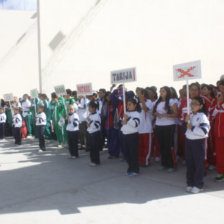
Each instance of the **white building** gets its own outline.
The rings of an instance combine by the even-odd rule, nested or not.
[[[110,88],[110,71],[130,67],[137,67],[137,83],[127,84],[128,89],[137,86],[148,86],[155,85],[159,87],[166,85],[178,87],[183,86],[183,82],[173,83],[172,65],[200,59],[202,63],[202,70],[203,82],[215,84],[224,70],[224,33],[223,29],[224,13],[224,1],[219,0],[102,0],[40,0],[42,55],[43,81],[43,90],[48,94],[53,91],[53,86],[63,84],[68,88],[75,89],[77,83],[92,82],[94,90],[101,87]],[[0,95],[10,92],[19,95],[39,87],[38,78],[37,43],[37,32],[36,15],[34,11],[1,11],[0,16],[1,37],[0,48],[0,74],[1,80]]]

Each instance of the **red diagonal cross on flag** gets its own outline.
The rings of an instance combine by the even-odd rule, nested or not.
[[[185,71],[182,69],[178,69],[176,70],[182,74],[177,78],[182,78],[186,76],[189,77],[194,77],[194,75],[189,72],[196,68],[196,66],[193,66],[191,67]]]

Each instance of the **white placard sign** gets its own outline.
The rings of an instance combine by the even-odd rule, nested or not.
[[[173,71],[174,81],[186,81],[187,99],[187,110],[188,116],[190,113],[190,104],[189,87],[189,83],[188,81],[192,79],[200,79],[201,77],[201,61],[199,60],[200,61],[195,61],[182,64],[176,65],[173,66]]]
[[[194,79],[200,79],[201,77],[201,61],[192,61],[194,62],[190,62],[182,64],[174,65],[173,68],[174,81],[180,81]]]
[[[34,98],[38,98],[38,90],[36,89],[34,89],[30,91],[31,97]]]
[[[11,93],[7,93],[9,94],[4,94],[3,96],[5,101],[13,101],[13,94]]]
[[[64,85],[58,85],[60,86],[55,86],[54,88],[57,95],[61,96],[66,95],[66,91]]]
[[[80,96],[92,95],[92,83],[86,83],[84,84],[78,84],[77,87],[77,95]]]
[[[123,98],[124,112],[126,115],[126,111],[125,88],[125,83],[129,82],[133,82],[136,81],[136,68],[127,68],[129,69],[125,69],[113,71],[111,73],[111,83],[114,84],[119,84],[123,83]]]
[[[111,84],[117,84],[131,82],[136,81],[136,68],[127,68],[129,69],[125,69],[114,71],[111,72]]]

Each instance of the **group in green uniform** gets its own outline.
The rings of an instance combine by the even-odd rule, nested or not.
[[[71,105],[75,105],[76,103],[75,99],[71,97],[71,90],[68,89],[67,88],[65,97],[60,96],[60,97],[55,93],[53,93],[51,94],[52,100],[50,104],[51,106],[51,112],[52,118],[53,128],[55,132],[56,137],[59,144],[59,148],[63,143],[67,144],[68,143],[68,139],[66,130],[66,126],[65,121],[67,116],[68,106]]]
[[[67,88],[65,96],[59,96],[55,93],[51,93],[51,101],[48,99],[46,94],[39,94],[38,97],[30,98],[27,93],[23,95],[23,101],[21,102],[22,116],[26,123],[27,131],[27,136],[31,137],[33,136],[37,137],[36,119],[37,109],[39,105],[43,105],[45,114],[46,114],[47,120],[45,131],[44,135],[45,139],[56,139],[58,142],[58,146],[62,148],[62,144],[68,144],[68,138],[66,130],[66,123],[65,123],[68,113],[67,113],[69,105],[73,105],[77,108],[76,100],[72,96],[72,91]],[[12,127],[12,118],[13,110],[9,105],[6,109],[7,118],[10,127]]]

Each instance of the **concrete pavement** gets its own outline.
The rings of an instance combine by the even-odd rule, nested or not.
[[[75,160],[67,160],[68,153],[66,149],[57,149],[56,142],[52,141],[47,143],[48,152],[44,153],[38,153],[38,144],[36,140],[24,140],[23,145],[19,147],[15,147],[13,143],[13,139],[8,138],[5,142],[0,142],[0,223],[5,224],[24,223],[22,224],[40,223],[46,224],[50,223],[63,224],[72,223],[79,224],[101,224],[130,223],[128,224],[155,223],[172,223],[205,224],[210,223],[223,224],[224,222],[222,215],[224,204],[224,183],[216,183],[214,179],[216,172],[211,170],[205,178],[205,192],[195,195],[189,194],[184,191],[185,187],[185,168],[181,165],[177,172],[171,174],[164,171],[158,171],[159,164],[154,162],[150,168],[141,168],[141,174],[137,177],[128,177],[124,175],[127,167],[126,163],[119,160],[108,160],[106,151],[101,152],[101,158],[102,164],[98,167],[88,167],[89,159],[88,153],[82,151],[79,158]]]

